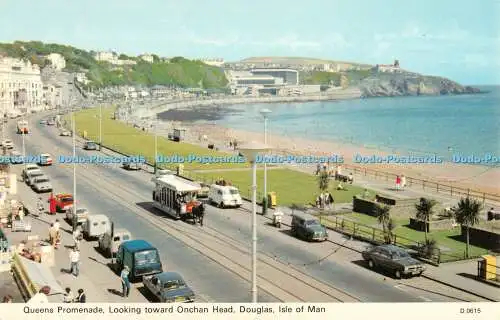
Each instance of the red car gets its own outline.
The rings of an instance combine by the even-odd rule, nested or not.
[[[73,206],[73,196],[70,194],[58,194],[54,196],[54,198],[55,208],[56,212],[63,212]]]

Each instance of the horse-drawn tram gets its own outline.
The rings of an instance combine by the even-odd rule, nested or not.
[[[195,222],[199,221],[202,226],[203,222],[204,208],[203,203],[197,200],[197,195],[203,188],[197,183],[182,178],[172,174],[168,174],[159,177],[155,177],[151,180],[155,183],[155,188],[153,192],[153,206],[176,219],[191,220]]]

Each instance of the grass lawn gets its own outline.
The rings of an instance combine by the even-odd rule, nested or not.
[[[267,173],[268,185],[268,192],[273,191],[277,193],[277,205],[305,204],[314,203],[316,198],[319,193],[318,188],[317,177],[305,173],[287,169],[268,169]],[[192,178],[199,180],[211,181],[223,177],[239,188],[242,196],[251,197],[251,183],[252,185],[251,169],[246,170],[239,170],[220,172],[198,172],[194,174]],[[330,185],[330,191],[334,198],[336,203],[351,203],[354,195],[363,194],[364,188],[352,185],[346,185],[348,191],[338,191],[333,189],[337,186],[332,182]],[[263,196],[263,169],[258,169],[257,174],[258,200],[260,201]]]
[[[102,133],[103,145],[130,155],[143,155],[149,163],[154,163],[154,135],[132,127],[121,122],[112,119],[115,109],[114,107],[103,108]],[[226,156],[229,154],[214,151],[186,143],[174,142],[162,137],[158,137],[158,153],[165,156],[176,155],[186,157],[191,154],[202,156]],[[76,130],[80,136],[86,130],[88,138],[98,142],[99,128],[99,108],[93,108],[80,111],[75,114]],[[204,164],[198,162],[184,163],[185,170],[198,169],[239,168],[248,167],[248,164],[230,163],[216,163]],[[162,164],[161,166],[167,168],[174,168],[178,165],[172,165]],[[64,120],[70,121],[69,115]]]
[[[429,233],[428,237],[436,240],[438,245],[441,249],[442,261],[452,260],[463,257],[466,249],[466,243],[453,238],[460,235],[460,227],[455,228],[450,230],[434,231]],[[409,244],[404,238],[418,242],[423,243],[425,239],[424,232],[417,231],[408,227],[409,219],[400,219],[395,221],[397,225],[395,232],[398,243]],[[377,218],[361,213],[351,213],[340,216],[352,221],[371,227],[375,227],[381,229],[381,227],[378,223]],[[480,256],[488,253],[487,249],[471,245],[469,248],[469,252],[470,256]],[[363,233],[365,228],[367,234],[371,234],[372,230],[368,230],[368,227],[362,227]],[[398,239],[397,236],[404,237]]]

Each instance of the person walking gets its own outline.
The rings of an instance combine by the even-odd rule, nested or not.
[[[49,228],[49,241],[52,246],[55,247],[56,242],[57,238],[57,232],[55,228],[54,229],[54,224],[52,223]]]
[[[63,298],[63,302],[66,303],[70,303],[74,302],[74,297],[72,292],[70,288],[68,287],[66,288],[65,289],[65,293]]]
[[[75,300],[75,302],[80,303],[86,303],[86,294],[85,294],[83,289],[79,289],[78,292],[78,294]]]
[[[120,275],[122,286],[122,297],[128,297],[130,292],[130,286],[131,286],[129,278],[129,270],[128,266],[125,266]]]
[[[77,248],[73,248],[70,252],[69,256],[70,260],[70,272],[76,277],[78,277],[79,273],[80,254]]]
[[[76,227],[72,234],[74,242],[74,249],[75,247],[78,251],[79,250],[79,246],[82,236],[82,232],[81,234],[80,228]]]
[[[19,207],[18,216],[20,221],[23,221],[24,219],[24,208],[22,205]]]
[[[40,196],[37,203],[38,215],[40,216],[44,213],[45,209],[45,207],[43,201],[41,197]]]
[[[396,190],[398,190],[399,192],[401,185],[401,177],[398,175],[397,175],[395,183],[396,185]]]
[[[49,213],[52,215],[56,214],[56,202],[55,198],[51,195],[51,197],[49,199]]]
[[[406,179],[405,175],[402,175],[401,178],[401,187],[403,190],[406,186]]]

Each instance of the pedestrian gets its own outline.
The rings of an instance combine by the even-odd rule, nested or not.
[[[494,220],[495,216],[495,209],[492,207],[487,213],[487,221],[491,221]]]
[[[55,243],[57,238],[57,232],[54,227],[54,224],[52,223],[49,228],[49,241],[52,246],[55,247]]]
[[[81,233],[80,228],[76,227],[74,231],[73,232],[72,236],[74,241],[74,249],[75,247],[78,251],[79,249],[79,244],[81,240]]]
[[[401,184],[401,177],[398,175],[397,175],[395,183],[396,185],[396,190],[400,190]]]
[[[354,180],[353,176],[352,171],[350,174],[349,172],[348,182],[351,184],[353,184],[353,178]]]
[[[37,203],[38,214],[41,215],[42,215],[45,210],[44,204],[42,199],[40,196]]]
[[[122,297],[128,297],[130,292],[130,286],[131,286],[129,278],[129,270],[128,266],[125,266],[120,275],[122,286]]]
[[[19,207],[18,216],[20,221],[23,221],[24,219],[24,208],[22,205]]]
[[[49,211],[51,215],[56,214],[56,202],[55,198],[51,195],[50,199],[49,200]]]
[[[53,225],[55,230],[58,231],[59,231],[60,227],[60,224],[58,219],[56,219]]]
[[[12,296],[8,295],[7,295],[3,297],[3,303],[13,303],[13,299]]]
[[[68,287],[66,288],[65,289],[65,293],[63,298],[63,302],[66,303],[70,303],[74,302],[74,297],[72,292],[70,288]]]
[[[334,203],[334,199],[331,193],[329,191],[328,194],[328,201],[330,205],[330,207],[332,207]]]
[[[75,300],[75,302],[80,303],[86,303],[86,294],[85,294],[83,289],[78,289],[78,294]]]
[[[403,190],[406,186],[406,179],[405,175],[402,175],[401,178],[401,187]]]
[[[73,248],[70,252],[69,256],[70,260],[70,272],[76,277],[78,277],[79,273],[80,254],[77,248]]]

